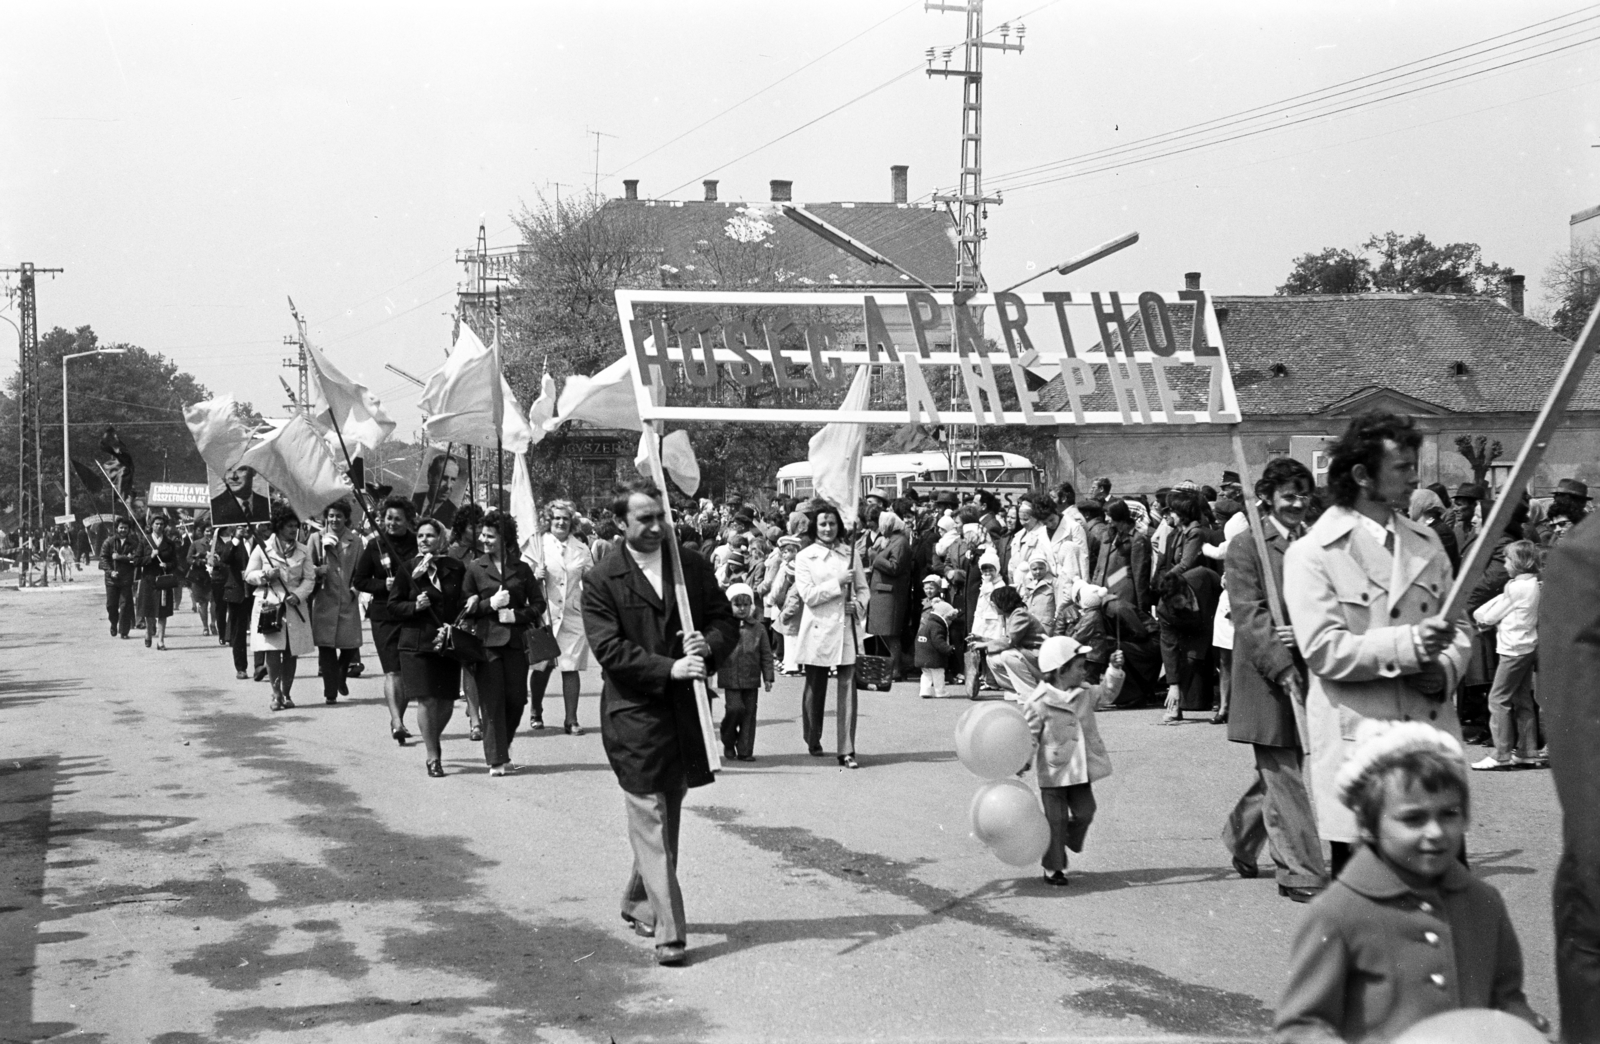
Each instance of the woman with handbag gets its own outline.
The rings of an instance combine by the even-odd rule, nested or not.
[[[534,672],[531,682],[532,728],[543,729],[542,707],[545,691],[553,669],[560,668],[564,706],[564,729],[570,735],[583,735],[578,719],[580,672],[588,668],[589,650],[582,614],[582,579],[594,564],[588,545],[576,535],[577,507],[569,500],[554,500],[545,509],[546,531],[542,538],[543,561],[534,567],[534,575],[542,582],[548,602],[551,626],[560,649],[560,656]]]
[[[294,511],[285,505],[273,509],[270,522],[271,535],[251,551],[243,579],[256,588],[250,628],[252,651],[264,653],[265,666],[272,689],[271,711],[293,708],[291,693],[299,657],[314,649],[309,602],[315,583],[315,572],[305,546],[297,541],[300,523]]]
[[[212,623],[212,585],[208,560],[211,539],[208,523],[202,520],[194,522],[191,538],[186,549],[186,557],[184,570],[185,581],[189,587],[195,612],[199,615],[202,623],[202,634],[207,637],[214,633]]]
[[[445,553],[447,538],[446,526],[433,518],[423,518],[416,524],[417,555],[397,568],[387,603],[388,617],[399,625],[398,648],[401,683],[408,699],[416,701],[419,727],[425,749],[427,775],[443,778],[441,736],[450,719],[460,683],[461,661],[446,653],[452,626],[462,610],[467,566]]]
[[[142,547],[136,560],[136,614],[145,621],[146,634],[144,644],[148,649],[154,640],[156,649],[164,651],[166,626],[175,606],[175,590],[184,583],[182,550],[175,536],[169,533],[167,516],[157,513],[150,515],[148,542]]]
[[[477,686],[484,753],[491,775],[502,776],[516,771],[509,757],[509,748],[527,702],[529,665],[527,640],[530,625],[542,619],[546,606],[543,590],[531,567],[520,559],[517,526],[511,515],[495,510],[483,517],[478,535],[482,554],[469,564],[465,584],[467,614],[474,634],[484,643],[486,659],[470,667]]]
[[[359,599],[352,583],[354,572],[363,550],[362,543],[350,528],[351,505],[342,499],[324,509],[324,529],[310,547],[317,585],[311,603],[313,638],[318,651],[319,671],[322,677],[325,703],[334,704],[340,695],[349,695],[345,678],[361,646],[361,625]]]
[[[403,724],[409,700],[404,688],[399,651],[400,622],[390,614],[388,603],[397,581],[397,573],[416,555],[416,541],[412,531],[415,520],[415,510],[410,499],[392,494],[382,504],[380,530],[367,543],[359,559],[352,581],[354,589],[372,595],[367,612],[371,624],[372,638],[384,676],[384,693],[389,712],[391,737],[403,747],[411,735]]]
[[[865,613],[868,592],[865,574],[855,556],[837,508],[823,502],[812,511],[810,534],[815,541],[796,556],[794,587],[803,605],[797,639],[797,659],[805,671],[805,688],[802,700],[803,731],[810,755],[822,757],[821,734],[830,669],[837,671],[837,760],[842,767],[858,768],[855,757],[856,699],[854,667],[860,648],[859,624]]]

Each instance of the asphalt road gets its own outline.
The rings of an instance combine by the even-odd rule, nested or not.
[[[952,730],[966,700],[920,701],[912,685],[862,696],[858,772],[806,755],[799,734],[799,683],[785,679],[761,701],[756,763],[729,768],[687,800],[680,867],[690,926],[688,967],[657,968],[649,943],[627,932],[616,911],[629,860],[622,801],[595,731],[599,674],[585,675],[582,736],[519,733],[512,756],[528,771],[491,779],[459,709],[446,738],[446,780],[425,777],[422,750],[390,741],[378,679],[354,680],[350,699],[325,707],[314,676],[299,681],[296,711],[269,713],[267,686],[234,680],[230,661],[183,606],[164,653],[107,637],[97,575],[67,592],[0,592],[0,1039],[95,1041],[474,1041],[1259,1040],[1266,1036],[1299,906],[1278,898],[1271,878],[1239,880],[1217,838],[1225,814],[1250,780],[1250,753],[1207,724],[1155,728],[1156,711],[1106,712],[1100,719],[1116,773],[1096,787],[1099,813],[1066,890],[1002,865],[968,834],[967,805],[978,783],[953,758]],[[1475,776],[1474,867],[1506,895],[1525,949],[1534,1007],[1555,1016],[1549,894],[1560,824],[1548,772]]]

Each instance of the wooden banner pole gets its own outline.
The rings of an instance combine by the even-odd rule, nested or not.
[[[1600,344],[1600,330],[1596,327],[1600,314],[1598,302],[1577,341],[1570,352],[1552,389],[1517,457],[1500,495],[1458,571],[1443,611],[1444,618],[1453,621],[1463,617],[1472,592],[1491,559],[1499,534],[1503,532],[1544,454]]]

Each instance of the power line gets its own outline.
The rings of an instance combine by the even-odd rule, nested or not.
[[[721,118],[820,62],[886,23],[916,6],[922,0],[913,1],[808,62],[664,143],[636,157],[606,176],[613,177]]]
[[[1477,51],[1471,50],[1492,41],[1522,34],[1555,21],[1563,21],[1599,5],[1585,8],[1395,66],[1304,93],[1138,140],[1003,173],[994,178],[995,182],[1028,180],[1043,172],[1168,146],[1186,138],[1215,133],[1236,125],[1247,124],[1287,110],[1325,104],[1340,96],[1371,89],[1396,80],[1413,80],[1432,71],[1476,57],[1491,61],[1494,52],[1516,53],[1516,45],[1525,45],[1538,37],[1565,30],[1600,17],[1595,15]],[[1471,51],[1448,60],[1378,80],[1373,79],[1461,51]],[[1375,103],[1416,91],[1409,91],[1399,94],[1378,94],[1367,97],[1361,104]],[[1552,50],[1529,56],[1519,61],[1533,60],[1556,52]],[[1424,86],[1439,86],[1455,81],[1447,78]],[[1502,65],[1476,71],[1482,75],[1506,66]],[[1274,124],[1270,129],[1293,124]],[[1346,107],[1333,112],[1349,111]]]
[[[1071,171],[1007,186],[1008,190],[1013,192],[1159,160],[1209,147],[1225,144],[1370,106],[1396,100],[1413,94],[1463,81],[1482,77],[1494,72],[1551,56],[1572,49],[1600,42],[1600,35],[1487,68],[1358,101],[1338,108],[1317,112],[1280,123],[1256,127],[1232,135],[1122,160],[1112,157],[1105,157],[1116,162],[1106,162],[1087,170]]]

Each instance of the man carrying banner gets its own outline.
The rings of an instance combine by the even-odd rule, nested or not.
[[[604,747],[624,793],[634,866],[622,899],[621,917],[641,936],[654,937],[658,964],[679,965],[686,959],[685,915],[677,874],[679,821],[686,790],[715,780],[703,745],[693,682],[708,676],[719,659],[737,643],[737,622],[708,562],[695,551],[681,550],[683,578],[674,577],[671,555],[664,553],[666,534],[663,494],[652,484],[640,482],[623,489],[612,504],[613,515],[624,530],[624,552],[608,554],[586,577],[583,598],[584,622],[590,645],[603,670],[601,724]],[[686,588],[692,621],[681,620],[674,588],[681,583]]]
[[[1353,742],[1361,718],[1420,721],[1460,737],[1460,727],[1450,697],[1461,676],[1471,647],[1468,629],[1441,615],[1453,576],[1447,555],[1434,531],[1405,515],[1411,493],[1417,486],[1417,456],[1422,437],[1409,418],[1378,412],[1357,416],[1331,451],[1328,478],[1334,504],[1284,555],[1284,596],[1296,639],[1311,675],[1307,700],[1310,782],[1320,836],[1332,843],[1332,876],[1338,876],[1357,838],[1355,815],[1338,801],[1334,779]]]

